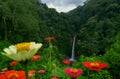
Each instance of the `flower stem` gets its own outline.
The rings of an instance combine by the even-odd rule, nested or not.
[[[51,68],[52,62],[52,55],[51,57],[52,51],[52,44],[50,40],[49,41],[49,47],[50,59],[49,58],[50,62],[50,71],[52,67]]]
[[[23,66],[24,64],[24,68],[26,79],[28,79],[28,65],[27,64],[29,63],[24,63]]]
[[[50,39],[48,42],[49,42],[49,47],[52,48],[52,44]]]

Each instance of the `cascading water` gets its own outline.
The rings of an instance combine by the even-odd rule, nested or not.
[[[73,39],[73,43],[72,48],[71,58],[68,60],[72,61],[75,61],[75,46],[76,34]]]

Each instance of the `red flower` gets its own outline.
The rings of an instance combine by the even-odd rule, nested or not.
[[[91,70],[95,71],[99,71],[103,68],[107,67],[107,64],[105,63],[101,64],[100,62],[84,62],[83,64],[85,67],[90,69]]]
[[[83,73],[84,72],[80,69],[72,68],[66,68],[65,71],[65,73],[69,75],[70,77],[75,79]]]
[[[1,74],[0,77],[0,79],[6,79],[6,78],[4,74]]]
[[[43,74],[47,71],[45,70],[38,70],[39,75],[40,74]]]
[[[43,40],[45,40],[50,41],[48,40],[53,40],[55,38],[51,37],[48,37]]]
[[[58,77],[54,76],[49,79],[60,79]]]
[[[40,55],[36,55],[32,57],[32,60],[37,60],[42,57]]]
[[[18,63],[19,62],[13,61],[8,64],[11,66],[16,66]]]
[[[66,59],[61,62],[64,64],[69,65],[71,63],[70,60]]]
[[[26,79],[25,74],[25,72],[23,71],[19,71],[11,70],[4,73],[5,74],[0,75],[0,79]]]

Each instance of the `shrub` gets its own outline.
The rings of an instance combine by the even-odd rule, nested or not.
[[[120,73],[119,75],[120,71],[119,72],[120,64],[120,35],[118,35],[116,42],[112,45],[110,49],[109,48],[105,54],[104,53],[104,58],[109,64],[109,69],[110,73],[114,76],[114,79],[120,79]]]

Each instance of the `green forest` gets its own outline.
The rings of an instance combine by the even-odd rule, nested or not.
[[[0,65],[0,79],[2,79],[2,71],[3,68],[8,68],[8,70],[22,70],[24,69],[21,64],[21,61],[16,61],[19,62],[16,66],[11,66],[8,64],[14,60],[14,59],[7,57],[2,54],[3,53],[5,48],[11,48],[8,46],[24,42],[34,42],[41,43],[42,47],[38,51],[37,55],[41,55],[40,59],[33,62],[29,62],[28,65],[28,71],[33,69],[36,70],[36,71],[42,69],[47,71],[43,74],[36,72],[35,71],[35,75],[29,78],[26,77],[30,75],[28,75],[24,78],[15,78],[17,77],[3,78],[4,79],[120,79],[120,70],[119,72],[120,64],[120,0],[87,0],[85,1],[83,6],[80,6],[80,5],[76,8],[66,13],[63,12],[59,13],[53,8],[48,8],[48,6],[47,5],[42,3],[38,0],[0,0],[0,56],[1,60]],[[68,67],[73,68],[78,69],[77,71],[82,68],[82,73],[78,76],[74,76],[70,74],[65,74],[64,69]],[[75,46],[75,56],[76,62],[70,61],[68,59],[71,57],[72,48],[73,42],[73,40],[76,35]],[[97,70],[97,72],[92,69],[88,70],[90,69],[85,68],[87,64],[83,62],[88,62],[95,66],[94,68],[98,68],[98,64],[102,67]],[[107,68],[103,69],[102,65],[104,64],[101,63],[107,63]],[[67,60],[71,63],[64,64],[66,63],[63,64],[63,60]],[[28,58],[24,63],[28,62]],[[74,72],[76,73],[77,72],[73,69],[73,73]],[[96,64],[94,63],[99,62],[97,61],[101,62]],[[44,39],[48,37],[49,39]],[[25,50],[27,49],[23,48],[21,48]],[[23,65],[23,60],[22,59],[22,63]],[[24,59],[24,55],[20,55],[23,56]]]

